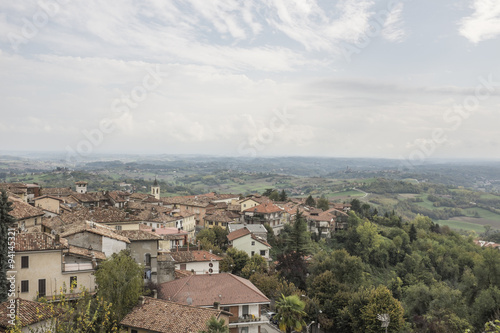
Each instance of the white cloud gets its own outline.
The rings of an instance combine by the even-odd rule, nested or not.
[[[496,38],[500,33],[500,3],[496,0],[474,0],[472,7],[474,9],[474,13],[470,16],[461,19],[459,33],[473,43],[478,43],[485,40]]]
[[[270,24],[285,34],[290,38],[302,44],[308,51],[338,51],[338,42],[356,42],[366,32],[369,27],[369,19],[372,14],[368,11],[373,4],[373,1],[362,1],[346,0],[339,2],[333,10],[327,11],[321,7],[314,1],[297,1],[271,0],[272,9],[269,13],[271,16],[267,18]]]
[[[382,36],[386,39],[392,42],[399,42],[403,41],[406,36],[406,34],[403,27],[404,23],[402,16],[404,5],[403,3],[397,3],[394,7],[389,14],[384,24],[382,32]]]

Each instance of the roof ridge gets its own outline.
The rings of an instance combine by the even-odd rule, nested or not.
[[[192,279],[190,278],[194,275],[191,275],[185,278],[186,280],[182,285],[181,287],[177,289],[177,292],[171,297],[173,298],[177,296],[177,295],[187,283],[189,279]]]

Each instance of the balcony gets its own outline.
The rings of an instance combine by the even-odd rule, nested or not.
[[[234,317],[234,316],[229,318],[229,324],[233,324],[250,323],[261,323],[268,322],[267,318],[254,315],[250,314],[246,315],[243,315],[238,317]]]
[[[67,263],[63,264],[63,272],[69,272],[82,271],[93,270],[93,268],[92,263]]]

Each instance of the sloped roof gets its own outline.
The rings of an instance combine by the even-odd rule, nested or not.
[[[89,250],[88,248],[84,248],[71,245],[69,247],[68,254],[78,256],[90,258],[96,257],[94,258],[101,260],[105,260],[106,256],[104,252],[99,251],[95,250]]]
[[[79,233],[84,232],[88,232],[118,240],[128,243],[131,243],[127,237],[119,235],[112,229],[108,227],[94,222],[86,221],[83,223],[76,223],[63,227],[64,229],[60,235],[61,237],[65,237]]]
[[[230,218],[225,211],[216,211],[211,214],[209,214],[205,215],[204,220],[207,221],[221,222],[226,223],[233,222],[233,219]]]
[[[207,329],[207,323],[212,316],[219,318],[222,312],[221,310],[202,308],[180,304],[159,299],[144,297],[143,303],[133,308],[122,320],[120,324],[125,326],[163,333],[180,332],[178,333],[191,332],[196,333]]]
[[[153,240],[157,240],[161,239],[161,237],[153,233],[146,230],[122,230],[120,231],[116,231],[114,232],[118,234],[126,237],[131,241],[136,241]]]
[[[31,251],[54,250],[59,250],[68,248],[67,241],[63,239],[59,239],[59,241],[56,241],[56,238],[50,234],[37,232],[38,233],[21,233],[16,235],[15,250],[17,252]]]
[[[17,200],[12,200],[10,196],[8,201],[12,202],[12,211],[9,212],[9,216],[10,215],[19,220],[21,220],[44,215],[44,211],[40,208],[34,207],[27,203]]]
[[[275,205],[271,202],[267,202],[261,204],[254,207],[249,208],[243,211],[246,212],[250,212],[266,214],[270,213],[281,212],[283,211],[283,209]]]
[[[222,305],[239,304],[264,303],[269,303],[270,301],[263,293],[248,280],[229,273],[222,273],[218,274],[211,274],[195,275],[160,284],[160,294],[162,298],[183,304],[191,303],[194,306],[212,306],[214,302],[218,302]]]
[[[52,308],[51,304],[46,304],[27,300],[18,298],[15,300],[19,307],[17,313],[22,326],[23,327],[49,319],[59,315],[63,313],[62,309],[58,308]],[[10,327],[9,320],[11,319],[6,315],[10,314],[10,309],[7,309],[11,302],[7,301],[0,304],[0,327]]]
[[[220,261],[224,259],[214,254],[204,250],[196,250],[194,251],[186,251],[170,252],[171,257],[178,263],[196,262],[209,261]]]
[[[245,227],[244,227],[232,232],[227,235],[227,239],[230,241],[240,238],[249,234],[251,234],[251,232]]]
[[[76,194],[77,192],[73,190],[69,187],[64,187],[62,188],[43,188],[41,189],[41,193],[44,195],[65,196],[69,196],[73,194]]]

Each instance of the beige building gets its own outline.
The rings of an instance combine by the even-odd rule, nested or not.
[[[83,288],[90,292],[94,292],[96,288],[94,273],[97,266],[97,261],[106,259],[103,252],[68,245],[67,241],[45,233],[23,233],[17,235],[15,247],[15,270],[16,291],[20,290],[19,297],[28,300],[35,300],[39,297],[44,296],[48,299],[59,297],[61,292],[70,294],[70,285],[76,286],[75,293]]]
[[[53,213],[57,215],[61,213],[60,204],[64,202],[62,199],[57,197],[48,195],[38,197],[34,198],[34,203],[35,207],[39,208],[47,212]]]

